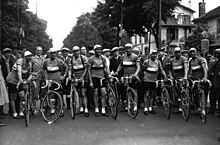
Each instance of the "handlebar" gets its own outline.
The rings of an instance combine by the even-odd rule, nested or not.
[[[118,83],[119,83],[119,79],[117,77],[111,76],[109,78],[110,82],[113,81],[111,82],[116,81]]]
[[[156,83],[156,88],[158,88],[158,84],[161,83],[163,87],[165,84],[163,83],[168,82],[170,82],[173,87],[173,80],[168,78],[169,79],[163,80],[157,80]]]
[[[37,88],[36,82],[32,80],[25,80],[22,82],[17,83],[16,89],[18,89],[21,84],[27,84],[31,82],[33,83],[35,88]]]
[[[201,80],[194,80],[196,81],[192,81],[192,88],[194,88],[195,84],[198,83],[208,83],[209,85],[209,89],[212,85],[212,84],[210,80],[205,81]]]
[[[59,90],[61,88],[61,84],[55,81],[51,80],[46,80],[46,85],[41,87],[42,89],[45,88],[49,86],[50,87],[53,83],[57,85],[58,87],[53,90]]]

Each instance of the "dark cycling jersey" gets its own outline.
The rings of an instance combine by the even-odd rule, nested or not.
[[[187,59],[185,57],[181,56],[180,59],[176,59],[175,56],[172,60],[171,58],[171,68],[172,74],[174,78],[180,78],[184,77],[184,64],[187,63]]]
[[[204,71],[202,67],[202,64],[205,64],[206,62],[205,58],[199,57],[197,57],[194,59],[191,58],[189,61],[189,68],[192,74],[192,79],[196,80],[201,79],[204,77]]]
[[[71,63],[72,63],[72,67],[71,65],[73,71],[71,72],[73,72],[75,76],[73,77],[76,79],[80,79],[82,76],[85,70],[86,64],[87,66],[88,61],[87,57],[86,57],[82,55],[77,58],[73,57]]]
[[[140,61],[137,55],[133,53],[129,54],[131,55],[124,55],[123,58],[122,65],[124,69],[124,76],[126,76],[131,75],[135,73],[137,68],[136,65],[136,63]]]

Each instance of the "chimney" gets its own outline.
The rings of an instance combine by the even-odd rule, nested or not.
[[[199,5],[199,17],[200,17],[205,14],[205,8],[206,2],[205,4],[204,0],[202,1],[204,2],[200,2]]]

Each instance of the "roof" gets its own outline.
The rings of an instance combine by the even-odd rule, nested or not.
[[[212,10],[198,18],[193,20],[194,21],[198,21],[202,19],[205,20],[213,18],[220,17],[220,6],[218,6],[218,7]]]
[[[181,4],[178,5],[194,13],[197,11],[192,10],[192,9]]]
[[[166,23],[163,21],[162,20],[161,26],[166,26],[179,27],[195,27],[196,25],[190,23],[186,24],[178,24],[175,18],[168,18]]]

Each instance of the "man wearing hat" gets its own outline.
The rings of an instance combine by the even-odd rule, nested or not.
[[[86,55],[87,52],[86,47],[82,46],[84,47],[81,47],[80,52],[81,50],[81,55],[87,56]]]
[[[119,48],[118,47],[114,47],[111,52],[112,53],[112,57],[110,59],[110,69],[111,75],[119,77],[120,75],[116,73],[117,71],[118,66],[119,66],[122,61],[122,59],[119,55]]]
[[[189,55],[189,54],[188,50],[182,50],[181,52],[182,56],[184,56],[188,61]]]
[[[191,48],[189,51],[191,58],[189,60],[189,73],[192,80],[202,80],[204,83],[201,84],[202,89],[204,90],[205,94],[204,98],[200,98],[198,93],[199,93],[197,88],[193,88],[196,90],[192,90],[196,93],[195,94],[194,98],[196,106],[198,110],[197,113],[206,113],[205,110],[201,110],[201,107],[204,108],[206,107],[202,106],[201,105],[205,105],[206,101],[207,101],[207,97],[209,88],[208,89],[208,84],[206,84],[207,80],[207,75],[208,75],[207,71],[208,71],[206,59],[197,55],[197,52],[195,48]],[[201,99],[201,100],[203,102],[200,106],[200,99]]]
[[[66,83],[64,80],[62,85],[63,87],[63,94],[64,100],[66,100],[67,109],[70,109],[70,95],[71,85],[70,80],[66,85]],[[61,49],[62,56],[61,58],[65,63],[68,67],[68,72],[69,70],[70,63],[71,61],[71,57],[70,59],[69,54],[70,50],[68,48],[64,47],[62,48]],[[68,73],[66,77],[65,79],[68,78]]]
[[[95,116],[99,116],[98,99],[98,89],[102,90],[101,91],[101,107],[102,105],[101,111],[101,115],[105,116],[109,116],[106,113],[105,107],[106,103],[106,85],[103,80],[106,78],[104,77],[108,77],[110,73],[109,72],[109,66],[108,68],[107,63],[106,56],[105,58],[102,54],[102,46],[100,45],[95,45],[94,48],[95,54],[89,58],[88,63],[88,69],[89,75],[90,85],[93,89],[94,97],[95,112]]]
[[[171,79],[185,79],[185,80],[187,79],[188,71],[188,62],[186,58],[181,55],[181,49],[178,47],[177,46],[174,50],[174,58],[172,58],[170,62],[170,66],[169,75]],[[176,101],[173,102],[176,102],[177,101],[180,95],[179,96],[180,92],[180,88],[176,87],[175,87],[174,91]],[[176,112],[173,113],[178,114],[182,112],[181,108],[178,108],[180,109]]]
[[[158,50],[158,60],[161,62],[163,70],[165,71],[166,75],[169,75],[169,69],[168,65],[170,64],[170,57],[166,56],[165,53],[165,48],[162,47],[162,48]]]
[[[156,114],[156,113],[153,109],[153,103],[155,96],[156,87],[156,83],[159,73],[160,72],[166,79],[166,75],[162,67],[162,65],[160,61],[156,59],[157,57],[157,50],[152,50],[151,55],[150,53],[150,58],[144,61],[143,65],[144,77],[143,88],[145,93],[144,94],[144,114],[147,115],[148,115],[148,112],[152,114]]]
[[[62,60],[57,58],[57,50],[53,48],[50,48],[49,52],[50,54],[50,58],[48,58],[44,61],[43,68],[43,69],[45,73],[46,80],[52,80],[57,82],[61,84],[64,82],[65,82],[65,78],[67,77],[68,73],[68,67],[66,63]],[[61,116],[62,118],[64,115],[63,110]],[[62,90],[59,90],[62,96]]]
[[[219,48],[215,50],[216,60],[211,62],[210,61],[209,76],[210,81],[211,79],[212,85],[212,95],[210,95],[210,112],[213,116],[216,112],[220,112],[220,94],[219,96],[220,92],[220,48]],[[216,101],[218,101],[218,110],[216,110]],[[220,113],[219,113],[215,115],[217,116],[215,117],[220,117]]]

